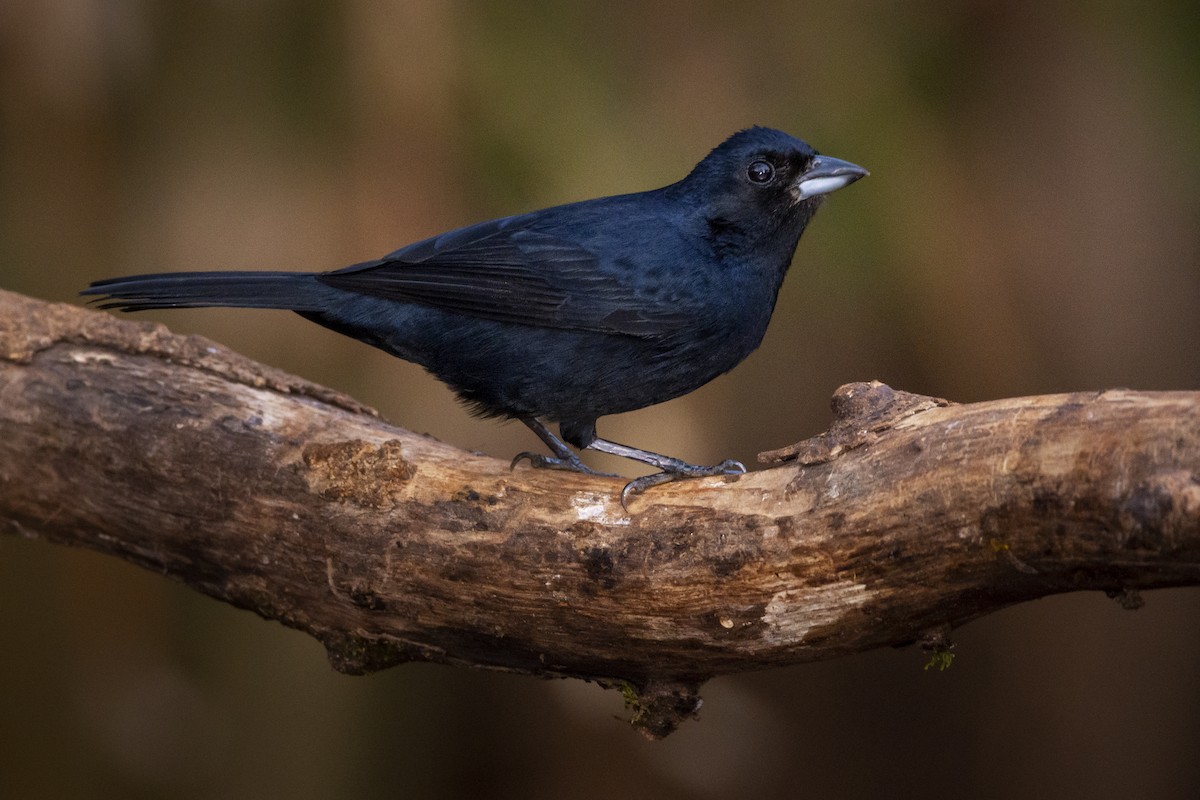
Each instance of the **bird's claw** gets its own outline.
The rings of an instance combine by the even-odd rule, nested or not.
[[[527,460],[533,469],[549,469],[574,472],[596,476],[607,477],[617,477],[613,474],[598,471],[586,465],[578,457],[562,458],[545,455],[528,451],[524,451],[517,454],[510,463],[510,470],[514,469],[522,460]]]
[[[540,468],[539,460],[543,461],[547,458],[540,454],[534,453],[530,451],[523,451],[516,454],[512,459],[510,463],[510,471],[515,469],[520,462],[524,460],[528,460],[532,468]]]
[[[706,466],[681,463],[672,464],[670,469],[636,478],[625,484],[620,495],[620,501],[623,508],[628,512],[628,499],[652,487],[688,478],[720,476],[734,476],[746,473],[746,466],[739,461],[728,459],[719,464]],[[528,461],[533,469],[549,469],[574,472],[603,477],[618,477],[610,473],[600,472],[589,467],[573,454],[568,457],[551,456],[524,450],[513,457],[509,468],[514,470],[521,461]]]
[[[742,462],[731,459],[727,459],[715,467],[718,471],[712,474],[729,475],[737,475],[746,473],[747,469]]]
[[[720,476],[732,476],[744,474],[747,470],[744,464],[736,460],[728,459],[719,464],[709,466],[685,465],[681,468],[642,476],[629,481],[622,490],[620,500],[622,507],[628,512],[628,499],[652,487],[688,478]]]

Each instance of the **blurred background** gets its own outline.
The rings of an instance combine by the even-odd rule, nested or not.
[[[673,182],[729,133],[755,122],[782,128],[872,170],[870,178],[831,198],[806,234],[763,347],[737,370],[683,399],[601,422],[602,435],[703,463],[754,455],[817,433],[829,422],[828,397],[840,383],[870,379],[959,401],[1109,387],[1200,389],[1200,10],[1191,2],[594,3],[340,0],[3,0],[0,4],[0,288],[69,303],[91,279],[143,271],[233,268],[328,269],[375,257],[411,241],[477,220]],[[417,664],[360,679],[333,674],[316,642],[115,560],[4,535],[0,544],[0,797],[726,798],[733,797],[1197,797],[1200,784],[1200,591],[1154,591],[1136,614],[1097,594],[1063,596],[1006,610],[957,631],[957,660],[947,673],[927,671],[917,648],[712,680],[701,717],[664,742],[647,743],[623,724],[620,697],[588,685]],[[356,396],[397,424],[503,458],[537,444],[522,426],[472,420],[438,383],[418,369],[281,312],[209,311],[166,312],[153,318]]]

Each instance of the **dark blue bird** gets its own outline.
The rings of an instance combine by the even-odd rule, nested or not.
[[[744,473],[737,461],[702,467],[597,437],[597,417],[637,409],[686,394],[734,367],[760,345],[801,233],[826,195],[868,174],[862,167],[817,153],[808,144],[774,129],[755,127],[734,134],[705,157],[685,179],[660,189],[579,202],[469,226],[406,246],[382,258],[331,272],[199,272],[144,275],[96,281],[83,294],[104,296],[100,306],[128,311],[215,306],[284,309],[427,368],[482,415],[519,419],[538,435],[554,455],[518,454],[535,466],[592,472],[542,421],[558,421],[561,437],[574,446],[636,459],[660,471],[628,483],[623,496],[679,477]]]

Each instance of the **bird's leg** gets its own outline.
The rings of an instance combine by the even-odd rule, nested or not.
[[[659,472],[633,479],[626,484],[621,493],[621,502],[624,507],[630,497],[640,493],[651,487],[686,478],[744,474],[747,470],[742,463],[734,460],[726,460],[716,465],[694,465],[675,458],[599,438],[595,434],[594,422],[565,422],[564,437],[580,447],[645,463],[657,468]],[[546,445],[555,455],[549,456],[526,451],[514,457],[510,466],[515,467],[521,460],[528,460],[533,468],[565,470],[610,477],[615,476],[592,469],[582,462],[566,443],[556,436],[537,418],[520,418]]]
[[[596,437],[588,443],[587,447],[601,452],[636,460],[653,466],[662,471],[631,480],[622,490],[621,501],[624,507],[628,498],[651,487],[685,478],[743,474],[747,471],[743,463],[733,460],[726,460],[717,465],[703,466],[690,464],[679,459],[632,447]]]
[[[514,468],[521,460],[528,460],[533,468],[565,470],[601,476],[616,477],[609,473],[603,473],[589,467],[561,440],[557,437],[538,419],[531,417],[525,417],[520,420],[539,437],[555,455],[553,457],[527,451],[519,453],[511,461],[510,468]]]

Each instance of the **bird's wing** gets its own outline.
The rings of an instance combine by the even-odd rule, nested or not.
[[[666,303],[657,308],[638,293],[632,269],[602,263],[592,251],[559,236],[527,227],[522,216],[482,223],[418,242],[378,260],[319,275],[318,280],[334,287],[386,299],[416,303],[448,311],[496,321],[542,327],[615,333],[648,338],[665,335],[678,328],[685,318],[681,310]]]

